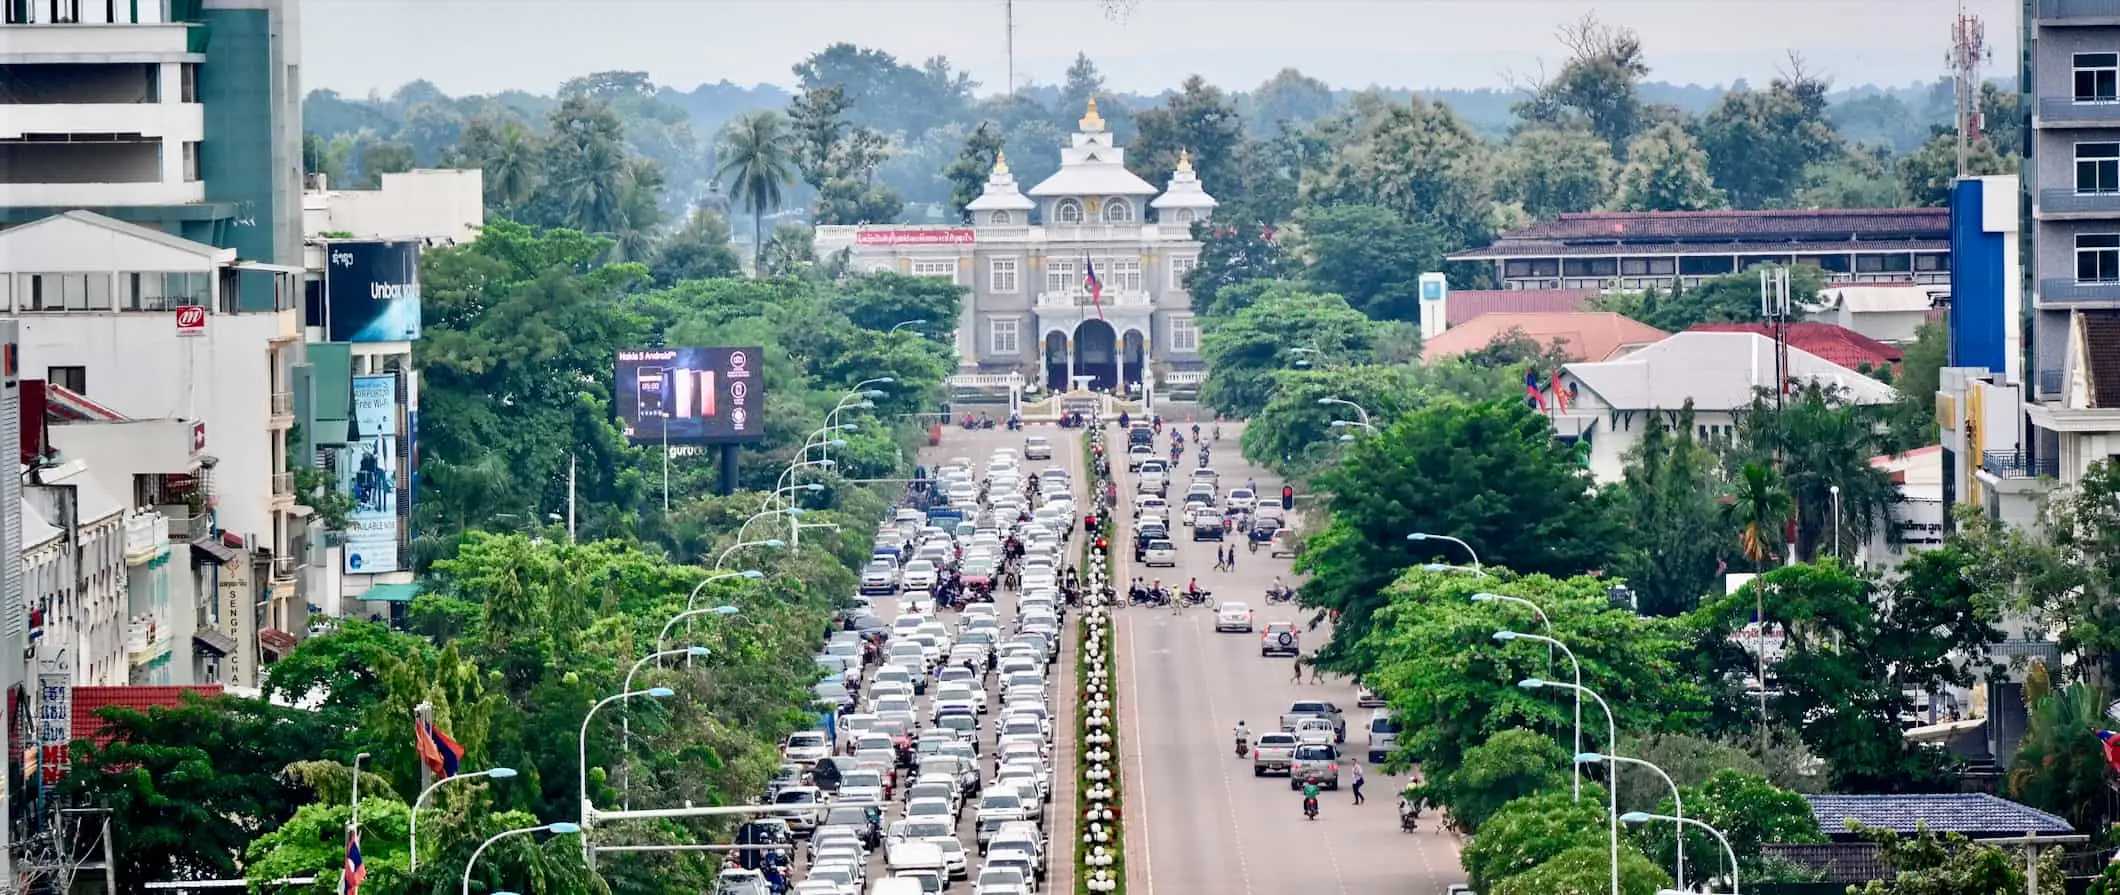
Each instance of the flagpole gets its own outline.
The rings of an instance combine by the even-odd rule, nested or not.
[[[414,708],[415,720],[415,732],[416,744],[424,741],[426,729],[433,723],[433,706],[431,702],[423,701]],[[433,771],[425,761],[420,761],[420,790],[423,791],[432,784]]]
[[[359,792],[361,765],[371,754],[367,752],[361,752],[356,755],[352,764],[352,794],[350,819],[347,827],[349,843],[356,842],[359,828]],[[349,881],[342,869],[339,884],[339,891],[344,895],[349,891]]]

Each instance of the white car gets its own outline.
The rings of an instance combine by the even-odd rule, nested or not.
[[[905,566],[901,575],[901,586],[906,590],[932,590],[937,580],[937,567],[931,560],[915,559]]]
[[[1216,632],[1238,632],[1249,633],[1254,630],[1254,612],[1247,604],[1239,602],[1224,602],[1217,611],[1215,625]]]
[[[1177,550],[1174,543],[1167,539],[1157,539],[1149,542],[1144,551],[1143,565],[1152,567],[1159,565],[1174,568],[1177,560]]]
[[[1243,510],[1255,510],[1258,505],[1257,494],[1248,488],[1238,488],[1231,491],[1226,500],[1226,504],[1229,508]]]
[[[1026,439],[1023,454],[1025,460],[1050,460],[1052,456],[1052,444],[1048,438],[1041,436],[1031,436]]]
[[[805,765],[811,765],[832,755],[832,744],[824,732],[812,731],[792,733],[788,738],[783,748],[783,755],[788,761]]]

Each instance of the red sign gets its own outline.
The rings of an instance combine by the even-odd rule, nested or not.
[[[178,336],[198,336],[204,333],[207,323],[207,316],[205,307],[189,306],[177,308],[174,312],[175,316],[176,332]]]
[[[206,447],[206,425],[202,420],[193,423],[192,432],[192,453],[202,453]]]
[[[947,229],[882,229],[857,231],[855,241],[856,246],[960,245],[968,245],[974,242],[974,230],[967,228],[951,228]]]

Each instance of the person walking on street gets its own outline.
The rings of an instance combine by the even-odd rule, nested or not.
[[[1238,554],[1233,544],[1228,549],[1227,570],[1231,572],[1235,571],[1234,567],[1237,555]]]
[[[1365,803],[1363,788],[1366,781],[1363,770],[1359,761],[1354,761],[1352,765],[1353,775],[1351,790],[1353,797],[1353,804],[1358,806]]]
[[[1304,657],[1299,654],[1295,657],[1293,665],[1293,677],[1292,682],[1299,684],[1302,683],[1302,674],[1304,669],[1305,661]]]
[[[1309,663],[1310,669],[1310,684],[1319,684],[1321,672],[1314,656]]]

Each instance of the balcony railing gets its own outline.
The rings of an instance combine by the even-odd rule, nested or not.
[[[2037,212],[2042,216],[2065,215],[2096,215],[2120,217],[2120,192],[2084,193],[2069,189],[2046,189],[2040,191]]]
[[[2064,378],[2064,370],[2053,369],[2039,371],[2037,382],[2037,394],[2041,397],[2059,396],[2063,392]]]
[[[2120,281],[2110,282],[2083,282],[2067,278],[2047,278],[2039,281],[2038,302],[2044,304],[2087,304],[2120,303]]]
[[[278,555],[271,558],[271,571],[274,579],[287,580],[294,578],[298,570],[302,567],[304,560],[300,555]]]
[[[2120,20],[2120,0],[2038,0],[2037,17],[2042,24],[2105,24]]]
[[[295,477],[293,472],[274,473],[271,479],[272,495],[293,497],[295,486],[294,481]]]
[[[1981,469],[1992,475],[2005,479],[2058,478],[2058,460],[2052,457],[2035,458],[2022,451],[1992,451],[1982,454]]]
[[[2042,97],[2038,104],[2039,123],[2043,125],[2094,125],[2098,126],[2120,124],[2120,102],[2110,101],[2093,101],[2079,102],[2071,96]]]
[[[1989,658],[2017,664],[2013,660],[2022,658],[2028,661],[2035,660],[2043,662],[2051,669],[2059,668],[2062,657],[2060,645],[2051,641],[2013,639],[1987,645],[1986,649]]]
[[[1037,298],[1037,306],[1041,308],[1088,308],[1094,305],[1089,292],[1085,290],[1042,291]],[[1146,291],[1106,289],[1101,294],[1100,303],[1107,308],[1148,308],[1153,306],[1153,299]]]
[[[270,397],[270,412],[272,416],[289,416],[293,414],[294,408],[293,394],[289,392],[273,392]]]

